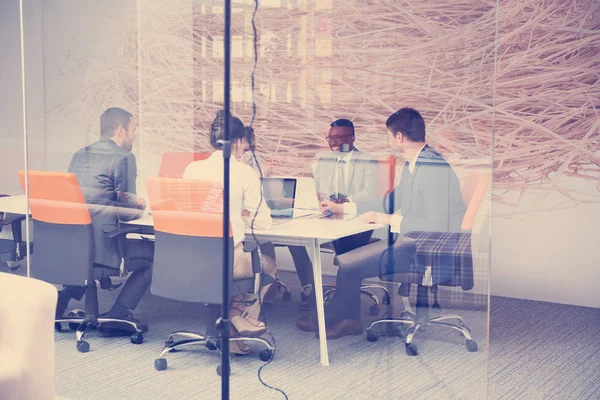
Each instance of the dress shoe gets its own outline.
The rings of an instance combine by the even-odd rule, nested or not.
[[[335,339],[340,338],[344,336],[351,335],[361,335],[363,332],[361,320],[351,320],[345,319],[337,322],[326,327],[326,335],[327,339]],[[317,333],[317,339],[319,336],[317,331]]]
[[[58,291],[57,307],[55,313],[55,318],[58,319],[63,317],[66,310],[71,299],[75,299],[79,301],[82,299],[85,293],[85,288],[72,286],[67,286],[62,289]]]
[[[298,328],[299,329],[303,331],[310,332],[317,332],[318,330],[318,322],[316,316],[310,314],[305,316],[298,319],[296,324]]]
[[[130,335],[138,331],[131,325],[124,322],[103,322],[98,325],[97,330],[109,336],[125,336]],[[128,321],[135,323],[137,327],[142,334],[148,331],[148,326],[141,324],[139,320],[135,319],[132,311],[128,310],[125,313],[119,316],[112,315],[109,313],[101,314],[100,317],[120,319]]]

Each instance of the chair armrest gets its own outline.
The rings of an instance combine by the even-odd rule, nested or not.
[[[254,241],[245,241],[243,245],[243,252],[251,253],[252,263],[252,269],[254,274],[262,274],[261,262],[259,255],[259,245],[261,244]],[[270,242],[264,242],[265,244]]]
[[[154,233],[153,227],[147,226],[149,227],[141,226],[128,226],[126,227],[122,227],[109,231],[104,232],[107,238],[111,239],[129,234],[135,233],[140,234],[146,234],[153,235]]]
[[[25,215],[17,214],[5,213],[4,220],[3,218],[2,224],[6,225],[8,224],[19,223],[27,218],[26,217]],[[8,218],[7,216],[6,214],[8,214]]]
[[[243,251],[246,252],[250,252],[250,253],[258,250],[258,245],[256,242],[250,241],[245,241],[243,244]]]

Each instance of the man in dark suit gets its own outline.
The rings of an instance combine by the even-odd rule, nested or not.
[[[130,113],[120,108],[108,108],[100,117],[101,133],[100,140],[80,150],[73,155],[68,170],[76,175],[90,210],[94,235],[95,251],[95,264],[120,270],[122,260],[117,241],[106,237],[106,233],[118,228],[120,220],[131,220],[141,216],[146,205],[145,200],[136,195],[136,185],[137,169],[135,156],[131,152],[137,124]],[[133,319],[133,311],[141,299],[151,280],[151,268],[153,256],[153,242],[146,240],[127,240],[127,254],[123,255],[126,268],[132,272],[111,309],[107,312],[108,316]],[[81,299],[85,293],[82,287],[66,287],[60,292],[57,308],[57,316],[62,316],[71,298]],[[119,326],[126,329],[128,325],[120,324]],[[112,328],[107,324],[103,324],[106,329]]]
[[[326,216],[334,215],[363,213],[373,209],[377,187],[377,160],[368,154],[360,151],[354,146],[355,136],[354,124],[348,119],[338,119],[330,124],[330,129],[326,139],[332,152],[319,156],[313,173],[313,177],[321,211]],[[302,286],[313,285],[313,274],[312,265],[305,247],[299,246],[289,246]],[[337,254],[342,254],[368,243],[373,231],[369,231],[335,240],[332,244]],[[309,307],[314,309],[314,291],[309,297]]]
[[[406,160],[400,183],[394,190],[394,209],[384,213],[370,211],[362,215],[364,222],[390,225],[392,232],[403,234],[414,231],[458,232],[466,209],[462,199],[459,181],[454,171],[444,158],[425,142],[425,123],[422,117],[415,109],[403,108],[390,116],[386,122],[390,147]],[[376,262],[352,268],[339,268],[337,276],[337,289],[334,297],[326,309],[327,337],[332,339],[362,333],[362,325],[360,319],[360,288],[363,278],[378,276],[380,267]],[[407,269],[412,265],[413,254],[396,255],[395,263],[398,270]],[[316,322],[312,319],[305,324],[305,330],[316,330]]]

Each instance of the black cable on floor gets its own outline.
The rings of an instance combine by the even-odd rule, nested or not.
[[[255,87],[255,75],[258,61],[257,42],[257,30],[255,20],[259,5],[258,0],[254,0],[254,8],[251,21],[253,32],[253,53],[254,57],[253,68],[251,76],[252,113],[251,121],[249,125],[251,129],[256,116]],[[270,357],[258,370],[257,375],[260,383],[269,389],[276,391],[282,394],[286,400],[288,400],[287,394],[282,390],[268,384],[262,379],[261,374],[264,368],[272,362],[274,358],[276,350],[276,342],[275,338],[268,330],[268,325],[261,298],[261,290],[259,287],[258,294],[258,300],[261,307],[260,315],[262,316],[267,327],[267,334],[270,338],[273,344],[273,350]],[[254,239],[258,246],[258,261],[262,269],[262,256],[260,250],[260,243],[257,238],[254,231],[254,225],[257,213],[252,217],[251,227],[251,232]],[[256,166],[259,172],[259,177],[262,185],[263,173],[255,153],[254,146],[250,145],[250,150]],[[258,209],[264,200],[261,188]],[[277,284],[276,280],[273,284]]]

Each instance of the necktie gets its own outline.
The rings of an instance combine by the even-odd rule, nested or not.
[[[344,173],[346,161],[343,159],[339,159],[337,162],[336,166],[337,170],[337,183],[336,192],[337,198],[341,198],[345,196],[346,195],[345,180],[345,173]]]

